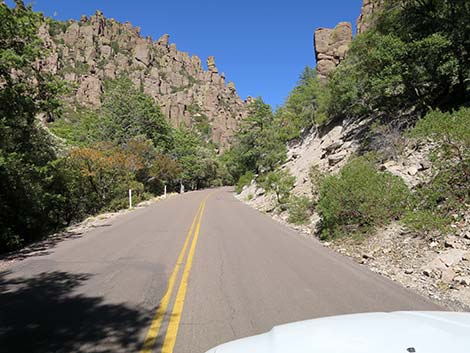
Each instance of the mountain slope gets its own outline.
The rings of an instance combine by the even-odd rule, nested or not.
[[[218,72],[213,56],[207,59],[208,71],[204,70],[198,57],[177,50],[176,45],[169,43],[169,36],[165,34],[155,42],[150,37],[142,38],[139,27],[134,27],[129,23],[122,24],[112,19],[105,18],[102,12],[98,11],[88,19],[85,15],[78,21],[60,22],[48,19],[40,30],[40,35],[51,54],[42,63],[43,68],[59,75],[72,84],[74,88],[72,95],[77,103],[90,107],[98,107],[104,82],[108,79],[113,79],[121,75],[126,75],[147,94],[151,95],[174,126],[192,126],[196,124],[207,126],[211,131],[211,139],[222,147],[226,147],[238,123],[246,115],[246,102],[239,97],[233,83],[226,84],[224,74]]]

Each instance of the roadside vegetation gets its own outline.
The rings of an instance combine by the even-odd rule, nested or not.
[[[410,139],[435,146],[430,157],[432,164],[430,181],[410,190],[401,179],[379,170],[377,160],[386,158],[381,151],[364,144],[360,154],[351,159],[337,175],[324,175],[312,168],[313,200],[291,195],[293,184],[284,186],[283,197],[276,196],[280,210],[288,210],[290,223],[308,223],[310,213],[316,212],[322,217],[318,231],[323,238],[357,235],[362,236],[376,228],[395,220],[403,222],[409,229],[420,232],[445,231],[447,226],[467,208],[470,202],[470,59],[467,49],[470,45],[470,5],[466,2],[404,0],[399,2],[386,0],[382,11],[372,18],[373,27],[354,39],[347,57],[337,68],[325,83],[319,81],[313,69],[306,68],[283,106],[273,112],[259,100],[237,136],[232,150],[228,152],[230,169],[234,178],[239,179],[238,192],[251,183],[247,174],[268,192],[277,192],[267,181],[279,173],[278,169],[286,160],[287,142],[296,139],[313,126],[320,128],[344,119],[350,122],[373,118],[372,128],[396,132],[400,139]]]
[[[387,173],[377,171],[374,162],[365,157],[358,157],[353,159],[342,169],[338,175],[330,175],[323,178],[320,183],[318,189],[319,197],[316,209],[322,218],[321,229],[321,238],[329,238],[357,234],[363,234],[375,227],[384,225],[393,220],[399,219],[406,209],[410,197],[410,193],[406,185],[400,178]]]
[[[127,189],[133,189],[136,202],[162,193],[165,185],[169,191],[177,189],[182,182],[189,189],[233,184],[239,193],[254,180],[275,198],[280,209],[289,211],[289,221],[298,224],[306,223],[314,211],[322,217],[319,231],[324,238],[366,233],[393,220],[402,220],[411,230],[422,231],[445,228],[470,202],[470,57],[467,52],[470,47],[470,4],[464,1],[430,0],[385,1],[384,10],[373,19],[374,27],[355,38],[347,57],[326,82],[321,82],[313,69],[306,67],[284,105],[275,111],[260,98],[251,105],[249,114],[241,123],[229,149],[219,156],[218,147],[209,140],[210,128],[204,116],[192,127],[172,127],[157,105],[125,76],[106,82],[99,109],[91,110],[77,105],[70,98],[63,100],[73,89],[45,72],[35,69],[37,62],[47,54],[36,34],[43,18],[18,0],[15,9],[0,3],[0,252],[15,249],[93,214],[106,210],[115,210],[126,206]],[[313,199],[292,195],[295,178],[280,167],[287,161],[287,143],[301,139],[311,128],[320,129],[341,120],[356,121],[373,117],[376,126],[395,129],[402,137],[436,145],[432,153],[432,175],[430,181],[410,191],[399,178],[378,170],[373,154],[355,156],[337,175],[324,175],[312,169],[312,182],[316,186]],[[52,30],[61,30],[57,23]],[[361,153],[368,152],[367,144]]]
[[[70,98],[62,100],[71,94],[70,87],[43,71],[36,69],[37,62],[47,54],[36,34],[44,18],[17,0],[15,9],[0,3],[0,253],[20,247],[91,215],[104,211],[116,210],[127,206],[127,191],[132,188],[135,203],[162,193],[166,184],[168,191],[177,189],[181,181],[188,189],[224,185],[233,181],[217,153],[217,148],[196,129],[192,130],[184,126],[173,128],[155,103],[126,77],[107,82],[102,93],[100,110],[92,110],[77,106]],[[46,128],[40,116],[51,122]]]

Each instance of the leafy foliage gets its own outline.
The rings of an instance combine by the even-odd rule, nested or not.
[[[133,137],[142,136],[152,141],[155,147],[161,151],[168,151],[171,147],[171,128],[168,122],[160,110],[151,97],[138,90],[127,77],[121,77],[115,80],[107,82],[102,99],[102,105],[100,113],[99,128],[101,133],[100,140],[107,141],[111,141],[117,144],[123,144]]]
[[[288,220],[291,223],[295,224],[300,225],[304,224],[308,222],[311,211],[312,201],[308,197],[304,196],[296,196],[292,195],[289,200],[289,202],[287,207],[289,215]]]
[[[273,193],[276,195],[276,199],[279,204],[284,204],[288,202],[290,192],[294,186],[295,181],[295,177],[289,174],[289,172],[285,170],[275,171],[266,174],[261,182],[261,186],[269,193]]]
[[[35,239],[56,228],[61,222],[60,206],[61,202],[60,195],[50,191],[53,187],[55,151],[50,136],[40,125],[36,117],[41,112],[54,113],[59,106],[57,95],[62,86],[48,74],[39,72],[35,68],[35,64],[42,56],[41,42],[36,35],[41,18],[39,14],[34,13],[30,7],[25,7],[21,1],[17,1],[17,6],[13,9],[0,2],[0,81],[2,86],[0,92],[0,197],[2,201],[0,207],[0,252],[10,249],[30,240]]]
[[[70,105],[62,106],[59,98],[64,91],[64,85],[45,72],[37,69],[37,63],[44,57],[43,46],[36,34],[44,19],[18,0],[14,9],[0,2],[0,165],[0,252],[8,251],[43,237],[50,233],[84,217],[105,210],[113,210],[127,206],[127,189],[132,188],[135,203],[154,194],[161,193],[165,184],[171,190],[181,179],[192,188],[225,184],[230,176],[216,155],[215,147],[208,143],[198,134],[172,128],[152,98],[135,88],[129,79],[122,77],[107,83],[102,98],[102,107],[95,111]],[[56,119],[50,128],[62,141],[48,131],[37,117],[44,114],[47,120]],[[50,28],[54,33],[63,30],[58,22],[49,21]]]
[[[236,180],[248,171],[258,174],[268,172],[273,170],[285,160],[287,150],[279,134],[279,130],[275,125],[275,119],[270,106],[266,104],[260,99],[252,103],[250,115],[242,121],[239,131],[236,134],[232,149],[225,153],[224,159],[230,172]]]
[[[250,185],[250,184],[254,178],[254,176],[253,172],[249,171],[240,177],[235,187],[235,191],[238,193],[240,193],[242,192],[244,187]]]
[[[287,150],[286,143],[292,139],[300,137],[302,131],[316,123],[324,122],[326,115],[327,92],[312,69],[307,66],[301,75],[298,83],[287,99],[285,105],[279,108],[273,113],[270,106],[265,104],[260,97],[252,103],[250,113],[242,122],[235,136],[231,149],[225,152],[223,159],[229,171],[236,181],[243,175],[248,172],[259,175],[265,174],[273,171],[285,161],[287,156]]]
[[[280,131],[281,139],[285,142],[295,138],[299,137],[302,130],[316,123],[321,125],[326,119],[326,106],[328,99],[328,92],[321,83],[318,78],[315,71],[309,67],[306,67],[301,75],[298,83],[289,95],[284,105],[277,110],[275,116],[275,125]]]
[[[470,28],[468,21],[470,14],[470,4],[464,1],[432,0],[403,0],[398,2],[394,1],[386,1],[382,12],[375,20],[375,27],[358,36],[354,41],[347,58],[334,73],[328,85],[332,99],[328,105],[329,117],[344,116],[360,117],[366,114],[386,115],[395,119],[414,111],[416,117],[432,108],[450,109],[468,103],[468,96],[470,92],[470,59],[467,49],[470,45]]]
[[[319,200],[316,208],[322,219],[322,238],[332,238],[348,234],[363,233],[372,228],[383,225],[394,219],[399,219],[408,205],[410,193],[407,187],[401,179],[390,174],[377,171],[373,163],[365,157],[357,157],[349,162],[337,175],[326,176],[321,182],[319,192]]]
[[[182,127],[175,130],[174,135],[174,148],[172,152],[181,165],[183,171],[181,175],[181,181],[192,189],[196,189],[205,187],[212,186],[212,181],[217,178],[220,165],[217,159],[215,150],[208,145],[204,143],[200,136],[185,127]]]
[[[410,132],[410,136],[420,139],[433,140],[437,147],[433,150],[431,155],[433,176],[431,181],[416,190],[413,206],[403,221],[411,228],[420,231],[427,231],[435,229],[442,229],[451,222],[451,215],[465,208],[470,202],[470,108],[463,108],[453,113],[443,113],[439,111],[432,111],[415,126]]]

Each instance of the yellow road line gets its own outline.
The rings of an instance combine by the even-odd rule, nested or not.
[[[163,321],[164,316],[170,301],[179,269],[183,262],[184,256],[196,223],[198,216],[202,211],[205,200],[203,200],[200,204],[195,216],[193,220],[182,249],[179,255],[173,271],[170,277],[167,290],[158,307],[155,314],[141,350],[141,353],[151,353]]]
[[[182,313],[183,311],[185,297],[188,283],[188,279],[191,269],[196,246],[198,239],[202,217],[204,212],[206,202],[210,194],[205,199],[200,213],[194,236],[184,269],[180,285],[176,297],[175,302],[162,349],[162,353],[173,353]]]

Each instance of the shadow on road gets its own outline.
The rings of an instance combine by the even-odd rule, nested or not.
[[[46,239],[35,242],[28,245],[22,249],[5,254],[0,256],[0,260],[7,261],[21,261],[33,256],[42,256],[49,255],[52,249],[54,248],[61,242],[68,239],[76,239],[81,237],[84,234],[80,232],[75,232],[63,232],[49,236]]]
[[[81,285],[91,277],[87,274],[74,274],[58,271],[43,273],[31,278],[10,278],[9,272],[0,272],[0,352],[36,352],[40,353],[59,352],[135,352],[140,350],[142,342],[141,330],[147,328],[151,319],[151,313],[146,313],[123,305],[105,303],[101,297],[88,297],[81,294],[73,293],[74,289]]]

